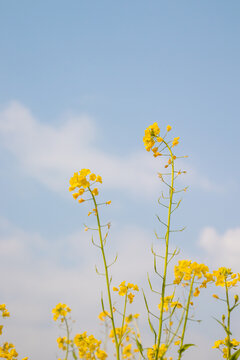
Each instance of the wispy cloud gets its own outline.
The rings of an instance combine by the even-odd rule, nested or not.
[[[0,112],[0,133],[1,145],[11,153],[18,161],[24,171],[31,177],[36,179],[52,190],[64,193],[70,176],[75,171],[81,168],[86,167],[102,174],[106,186],[110,188],[127,190],[131,194],[148,198],[159,192],[161,185],[156,175],[157,171],[162,171],[163,163],[156,160],[143,150],[141,151],[133,152],[126,156],[120,156],[112,155],[111,152],[105,152],[95,146],[95,142],[97,135],[97,127],[94,121],[88,115],[72,116],[66,116],[59,126],[46,124],[39,121],[33,116],[29,109],[17,102],[13,102]],[[194,171],[190,170],[190,175],[189,179],[190,183],[194,184],[206,190],[212,190],[214,187],[207,178],[194,175]]]
[[[205,251],[209,262],[215,266],[225,266],[238,270],[240,255],[240,228],[228,229],[224,234],[219,234],[215,228],[211,227],[206,227],[202,232],[200,236],[199,244]]]

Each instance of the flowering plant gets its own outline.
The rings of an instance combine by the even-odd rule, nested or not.
[[[111,224],[102,224],[100,218],[102,207],[111,205],[111,201],[98,202],[98,196],[100,191],[99,187],[102,183],[102,177],[86,168],[74,173],[70,180],[69,190],[72,194],[73,198],[81,204],[86,203],[91,204],[87,216],[95,216],[97,225],[95,229],[85,225],[85,231],[96,231],[98,235],[97,243],[92,239],[93,245],[97,247],[101,254],[104,271],[101,275],[105,276],[107,305],[101,297],[102,310],[98,318],[106,324],[107,337],[113,343],[113,351],[109,353],[118,360],[125,359],[172,360],[181,360],[184,356],[186,351],[195,345],[186,341],[194,299],[198,297],[203,289],[210,285],[224,288],[224,296],[212,295],[216,300],[224,303],[226,311],[221,320],[216,319],[225,334],[225,339],[216,340],[212,347],[220,351],[223,357],[228,360],[237,360],[240,356],[240,342],[234,338],[231,329],[231,319],[232,313],[240,304],[238,295],[230,295],[240,281],[240,274],[224,267],[210,271],[207,265],[194,262],[188,259],[178,260],[174,267],[174,280],[169,283],[169,265],[179,253],[177,249],[172,252],[170,250],[170,238],[177,231],[183,231],[184,229],[173,229],[172,224],[172,217],[181,204],[180,194],[188,188],[178,189],[175,184],[177,178],[186,172],[177,168],[177,160],[187,156],[177,156],[174,149],[179,143],[179,136],[167,140],[172,127],[168,124],[165,132],[161,137],[159,125],[155,122],[146,129],[143,140],[146,151],[151,152],[155,158],[160,158],[164,163],[165,172],[158,173],[158,177],[166,189],[158,200],[159,205],[166,211],[166,221],[157,216],[159,222],[166,230],[161,238],[156,234],[158,240],[163,239],[165,250],[164,256],[159,255],[152,247],[153,261],[153,266],[156,276],[160,278],[160,285],[158,289],[153,289],[152,281],[148,275],[148,280],[151,291],[158,297],[158,307],[153,309],[148,300],[144,290],[142,290],[148,322],[152,335],[152,341],[147,345],[142,337],[138,324],[140,314],[128,311],[129,305],[133,303],[136,295],[139,291],[138,285],[123,280],[117,287],[112,285],[113,280],[109,268],[116,262],[109,263],[106,255],[105,248]],[[85,331],[74,336],[71,335],[70,317],[71,309],[65,304],[59,303],[52,311],[54,320],[60,322],[65,328],[65,336],[57,338],[58,347],[63,353],[63,359],[94,359],[105,360],[110,355],[103,343]],[[5,342],[0,348],[0,358],[7,359],[17,359],[18,355],[13,344]],[[113,300],[114,293],[123,299],[123,307],[116,306]],[[3,319],[10,315],[3,303],[0,308]],[[178,288],[184,288],[185,296],[181,299]],[[0,331],[1,336],[3,327],[1,324]],[[161,264],[163,270],[159,270]]]

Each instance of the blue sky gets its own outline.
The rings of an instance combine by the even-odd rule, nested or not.
[[[171,123],[173,136],[180,136],[179,153],[190,156],[181,163],[189,171],[183,184],[190,185],[188,193],[184,195],[184,202],[176,217],[176,225],[187,225],[186,231],[177,236],[175,242],[189,256],[208,261],[214,265],[225,262],[230,266],[236,266],[240,257],[239,190],[239,86],[240,28],[239,19],[240,5],[238,1],[167,1],[100,1],[10,1],[0,3],[0,142],[1,184],[0,220],[2,251],[7,255],[14,254],[10,272],[8,261],[3,269],[8,274],[3,301],[12,305],[12,313],[20,313],[21,306],[26,300],[24,293],[29,290],[27,277],[29,273],[39,273],[39,298],[45,305],[43,312],[46,319],[44,326],[48,327],[47,310],[58,297],[65,295],[60,283],[55,293],[42,295],[47,276],[39,272],[42,265],[51,268],[53,281],[58,272],[65,274],[70,268],[74,277],[78,271],[85,272],[84,256],[76,257],[73,244],[79,233],[79,241],[87,237],[82,232],[82,225],[86,220],[87,209],[75,204],[67,190],[68,180],[74,171],[88,166],[102,173],[104,182],[102,191],[104,198],[111,199],[113,203],[105,216],[113,222],[112,241],[114,249],[123,235],[122,253],[129,239],[126,234],[131,232],[132,248],[142,235],[142,242],[152,243],[153,229],[158,227],[154,216],[157,211],[156,203],[160,190],[156,177],[158,166],[145,152],[142,141],[144,129],[156,120],[161,128]],[[19,271],[22,280],[17,301],[8,284],[15,279]],[[29,330],[30,317],[25,319],[18,316],[11,329],[14,333],[21,319]],[[32,314],[33,330],[39,335],[41,326]],[[29,296],[29,306],[38,300]],[[33,340],[32,354],[38,360]]]

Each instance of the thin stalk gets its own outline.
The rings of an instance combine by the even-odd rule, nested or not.
[[[178,333],[179,330],[183,320],[184,315],[184,311],[183,311],[177,327],[174,333],[173,334],[173,335],[168,344],[168,346],[169,348],[172,343],[174,339]]]
[[[168,144],[164,141],[165,145],[167,146],[170,153],[171,159],[172,170],[171,173],[171,179],[170,194],[169,199],[168,214],[167,229],[165,237],[166,241],[165,259],[164,266],[164,272],[162,286],[161,299],[162,297],[161,305],[159,321],[159,325],[157,343],[156,353],[155,360],[159,359],[158,358],[159,349],[161,341],[162,329],[163,322],[164,302],[166,283],[167,274],[168,258],[169,239],[170,229],[171,212],[172,204],[173,193],[174,175],[174,162],[173,155],[171,149]]]
[[[228,312],[227,325],[227,347],[228,349],[227,360],[230,359],[231,355],[231,351],[230,334],[230,306],[229,299],[228,288],[226,278],[225,276],[225,282],[226,298]]]
[[[105,275],[107,287],[108,298],[111,316],[111,319],[114,336],[116,350],[117,360],[120,360],[119,344],[117,338],[116,330],[115,326],[113,310],[111,295],[110,287],[110,283],[106,258],[104,248],[103,240],[99,215],[98,210],[98,206],[95,198],[89,186],[89,188],[88,188],[92,196],[93,201],[95,206],[98,226],[99,237],[100,241],[100,245],[103,259],[105,271]]]
[[[124,309],[122,321],[121,331],[120,336],[119,345],[121,344],[123,335],[123,330],[125,319],[126,314],[127,298],[127,292],[125,296]]]
[[[67,346],[65,360],[69,359],[68,358],[69,350],[69,341],[70,333],[68,323],[66,318],[64,315],[64,321],[66,326],[67,336]]]
[[[181,337],[181,341],[179,349],[180,350],[181,350],[182,349],[185,335],[187,322],[188,318],[188,316],[190,304],[192,292],[195,276],[194,274],[190,285],[190,287],[189,294],[187,303],[185,319],[184,318],[184,323]],[[182,357],[182,352],[180,351],[179,354],[178,360],[180,360]]]

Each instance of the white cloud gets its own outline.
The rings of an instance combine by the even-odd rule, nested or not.
[[[37,179],[51,189],[56,191],[65,191],[69,178],[73,172],[83,167],[88,167],[96,172],[101,173],[104,178],[104,183],[108,186],[114,188],[126,189],[135,194],[141,194],[144,196],[151,194],[159,187],[159,181],[154,174],[159,168],[159,164],[157,165],[150,156],[143,151],[134,153],[124,157],[114,156],[110,153],[106,153],[95,147],[94,142],[97,135],[97,129],[93,120],[87,116],[68,116],[60,126],[48,125],[40,122],[34,118],[30,111],[19,103],[13,102],[0,113],[0,136],[2,145],[12,153],[18,160],[28,174]]]
[[[109,152],[105,152],[95,146],[95,142],[97,135],[97,128],[93,120],[86,115],[76,116],[66,116],[59,126],[51,125],[43,123],[37,120],[26,107],[17,102],[13,102],[0,112],[0,133],[1,145],[11,153],[16,158],[23,169],[32,177],[36,179],[52,190],[66,193],[65,189],[68,185],[68,181],[73,172],[83,167],[87,167],[99,173],[103,176],[105,185],[110,188],[127,190],[132,194],[147,198],[159,192],[160,182],[156,175],[157,171],[162,171],[163,163],[156,162],[154,158],[144,151],[133,152],[126,156],[121,156],[113,155]],[[190,170],[190,182],[206,190],[212,190],[214,187],[206,178],[197,176]]]
[[[231,229],[227,230],[224,234],[219,234],[215,228],[211,227],[206,227],[202,232],[200,236],[199,244],[206,252],[209,262],[215,266],[224,266],[236,269],[236,271],[239,271],[240,247],[240,228]]]

